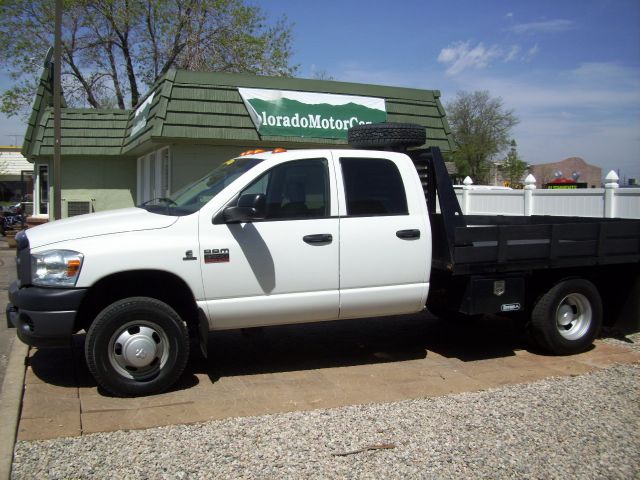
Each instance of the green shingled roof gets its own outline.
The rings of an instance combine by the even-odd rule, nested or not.
[[[61,155],[65,156],[74,155],[90,156],[99,155],[121,155],[123,139],[129,118],[129,111],[117,110],[85,109],[65,109],[61,110]],[[30,137],[28,145],[25,138],[26,155],[31,156],[53,156],[53,111],[52,107],[47,107],[38,124],[34,130],[35,134]],[[25,154],[25,149],[23,145],[23,154]]]
[[[427,146],[437,146],[446,151],[451,150],[453,145],[451,135],[437,91],[315,80],[235,74],[180,71],[170,71],[155,84],[146,98],[153,94],[145,126],[132,135],[135,111],[129,110],[62,109],[62,155],[117,155],[138,156],[162,144],[178,143],[234,144],[246,146],[263,144],[296,147],[345,144],[345,140],[263,136],[258,134],[238,91],[239,87],[317,92],[385,98],[388,121],[422,124],[427,130]],[[53,124],[49,99],[43,94],[41,102],[36,101],[23,148],[23,154],[31,156],[53,155]]]
[[[66,108],[66,103],[62,97],[61,106],[61,152],[62,156],[77,155],[89,156],[98,155],[121,155],[124,136],[131,112],[123,110],[87,109],[76,109]],[[21,153],[28,158],[53,155],[53,139],[54,135],[53,114],[53,99],[51,70],[48,66],[51,59],[51,51],[47,57],[39,83],[31,114],[28,122]]]

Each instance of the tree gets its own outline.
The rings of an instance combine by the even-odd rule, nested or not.
[[[252,73],[282,76],[292,75],[298,67],[290,65],[292,32],[286,17],[269,24],[263,11],[243,0],[64,0],[62,41],[63,85],[67,102],[70,106],[110,107],[122,109],[137,105],[143,87],[149,87],[171,68],[210,71]],[[53,45],[54,5],[53,0],[4,0],[0,5],[0,63],[10,75],[15,84],[0,95],[0,110],[9,116],[21,113],[32,102],[39,71],[48,48]]]
[[[511,140],[511,146],[508,154],[500,168],[505,179],[513,186],[522,183],[524,174],[527,168],[527,164],[519,158],[517,150],[517,144],[515,140]]]
[[[335,78],[325,70],[317,70],[313,72],[312,78],[318,80],[328,80],[332,81],[336,79]]]
[[[545,164],[537,165],[532,168],[533,172],[538,184],[543,186],[548,183],[552,182],[556,177],[555,173],[558,170],[551,165]]]
[[[477,183],[488,183],[492,159],[501,152],[509,145],[510,138],[510,131],[519,121],[512,110],[506,110],[500,97],[492,98],[488,91],[464,92],[458,92],[456,99],[447,105],[448,119],[457,148],[453,154],[453,158],[461,175],[469,175]]]

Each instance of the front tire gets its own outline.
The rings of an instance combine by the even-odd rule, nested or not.
[[[558,283],[540,298],[533,309],[529,326],[529,332],[532,339],[538,346],[554,354],[563,355],[583,352],[590,347],[601,329],[603,316],[602,301],[596,288],[591,282],[581,279],[570,279]]]
[[[85,355],[88,367],[98,384],[111,393],[120,396],[139,396],[162,392],[175,383],[182,373],[187,363],[189,352],[189,338],[186,326],[180,317],[170,306],[156,299],[145,297],[133,297],[118,301],[108,306],[98,315],[88,331],[85,344]]]

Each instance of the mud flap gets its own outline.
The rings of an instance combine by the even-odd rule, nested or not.
[[[207,348],[209,329],[209,325],[207,317],[201,309],[199,309],[199,316],[198,333],[200,350],[205,358],[208,358],[208,352]]]
[[[632,285],[626,298],[622,300],[621,304],[617,305],[618,309],[613,326],[616,330],[625,335],[638,332],[640,331],[640,273],[632,281]]]

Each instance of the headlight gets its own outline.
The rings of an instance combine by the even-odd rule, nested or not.
[[[32,254],[31,265],[31,273],[32,281],[33,285],[46,286],[74,287],[77,281],[83,262],[83,255],[78,252],[67,250],[53,250],[36,254]]]

